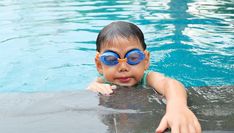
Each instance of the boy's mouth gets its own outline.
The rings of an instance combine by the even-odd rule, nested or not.
[[[132,79],[129,77],[118,77],[120,78],[116,78],[119,82],[123,83],[127,83]]]

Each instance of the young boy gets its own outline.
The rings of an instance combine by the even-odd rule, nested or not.
[[[156,128],[156,133],[161,133],[170,126],[172,133],[200,133],[201,129],[200,125],[196,117],[188,107],[187,104],[187,95],[184,86],[179,82],[173,79],[164,76],[164,75],[157,72],[147,70],[149,66],[150,62],[150,55],[148,51],[146,51],[146,45],[144,40],[144,36],[141,30],[135,25],[131,23],[119,21],[118,22],[114,22],[108,25],[101,30],[97,38],[96,42],[96,46],[97,54],[95,60],[96,66],[98,71],[100,75],[95,82],[91,83],[88,88],[94,92],[98,92],[104,95],[110,95],[116,87],[115,85],[125,86],[146,85],[151,87],[161,94],[164,95],[167,101],[166,112],[159,125],[157,129]]]

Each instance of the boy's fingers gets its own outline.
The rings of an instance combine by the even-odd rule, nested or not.
[[[189,124],[188,126],[189,130],[189,133],[197,133],[195,129],[197,127],[192,126],[194,125]]]
[[[103,88],[102,89],[103,94],[108,95],[112,93],[113,93],[113,92],[110,85],[108,84],[104,84]]]
[[[171,133],[180,133],[179,126],[177,125],[178,126],[173,126],[171,129]]]
[[[98,92],[104,95],[109,95],[114,92],[113,91],[112,89],[116,89],[117,88],[116,85],[112,85],[112,86],[109,84],[97,84],[95,85],[96,86],[92,85],[87,88],[88,89],[94,92]]]
[[[167,121],[165,116],[164,116],[161,121],[157,129],[156,128],[156,133],[162,133],[166,130],[168,126]]]
[[[109,94],[113,93],[112,86],[108,84],[107,88],[108,94]]]
[[[117,86],[116,85],[112,85],[111,88],[112,89],[117,89]]]
[[[195,120],[194,121],[196,132],[197,133],[201,133],[202,131],[201,127],[197,119]]]
[[[180,127],[180,133],[195,133],[190,131],[193,131],[191,130],[190,130],[188,126],[186,125],[182,126],[181,124]]]

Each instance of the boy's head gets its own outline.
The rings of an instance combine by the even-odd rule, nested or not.
[[[146,50],[146,45],[144,41],[144,36],[141,30],[135,25],[131,23],[119,21],[118,22],[114,22],[108,25],[102,29],[97,38],[96,44],[97,46],[97,55],[95,59],[97,69],[99,73],[103,75],[106,80],[112,83],[123,86],[132,86],[138,83],[143,78],[144,72],[149,66],[149,54]]]
[[[141,45],[144,50],[146,49],[146,45],[144,40],[144,36],[142,32],[137,26],[133,24],[128,22],[118,21],[117,22],[113,22],[108,25],[102,29],[98,35],[97,39],[96,40],[96,51],[100,52],[100,51],[103,46],[104,45],[108,45],[108,44],[113,42],[116,39],[121,38],[130,39],[128,38],[133,38],[139,41]]]

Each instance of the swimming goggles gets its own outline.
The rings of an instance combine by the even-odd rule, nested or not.
[[[124,59],[121,59],[119,55],[116,53],[112,51],[108,51],[110,50],[104,52],[103,54],[99,56],[99,54],[97,54],[97,59],[98,57],[101,61],[101,62],[108,66],[114,66],[118,64],[120,62],[126,62],[130,65],[136,65],[140,63],[141,61],[145,59],[145,53],[138,49],[134,49],[129,51],[128,51],[125,55]]]

